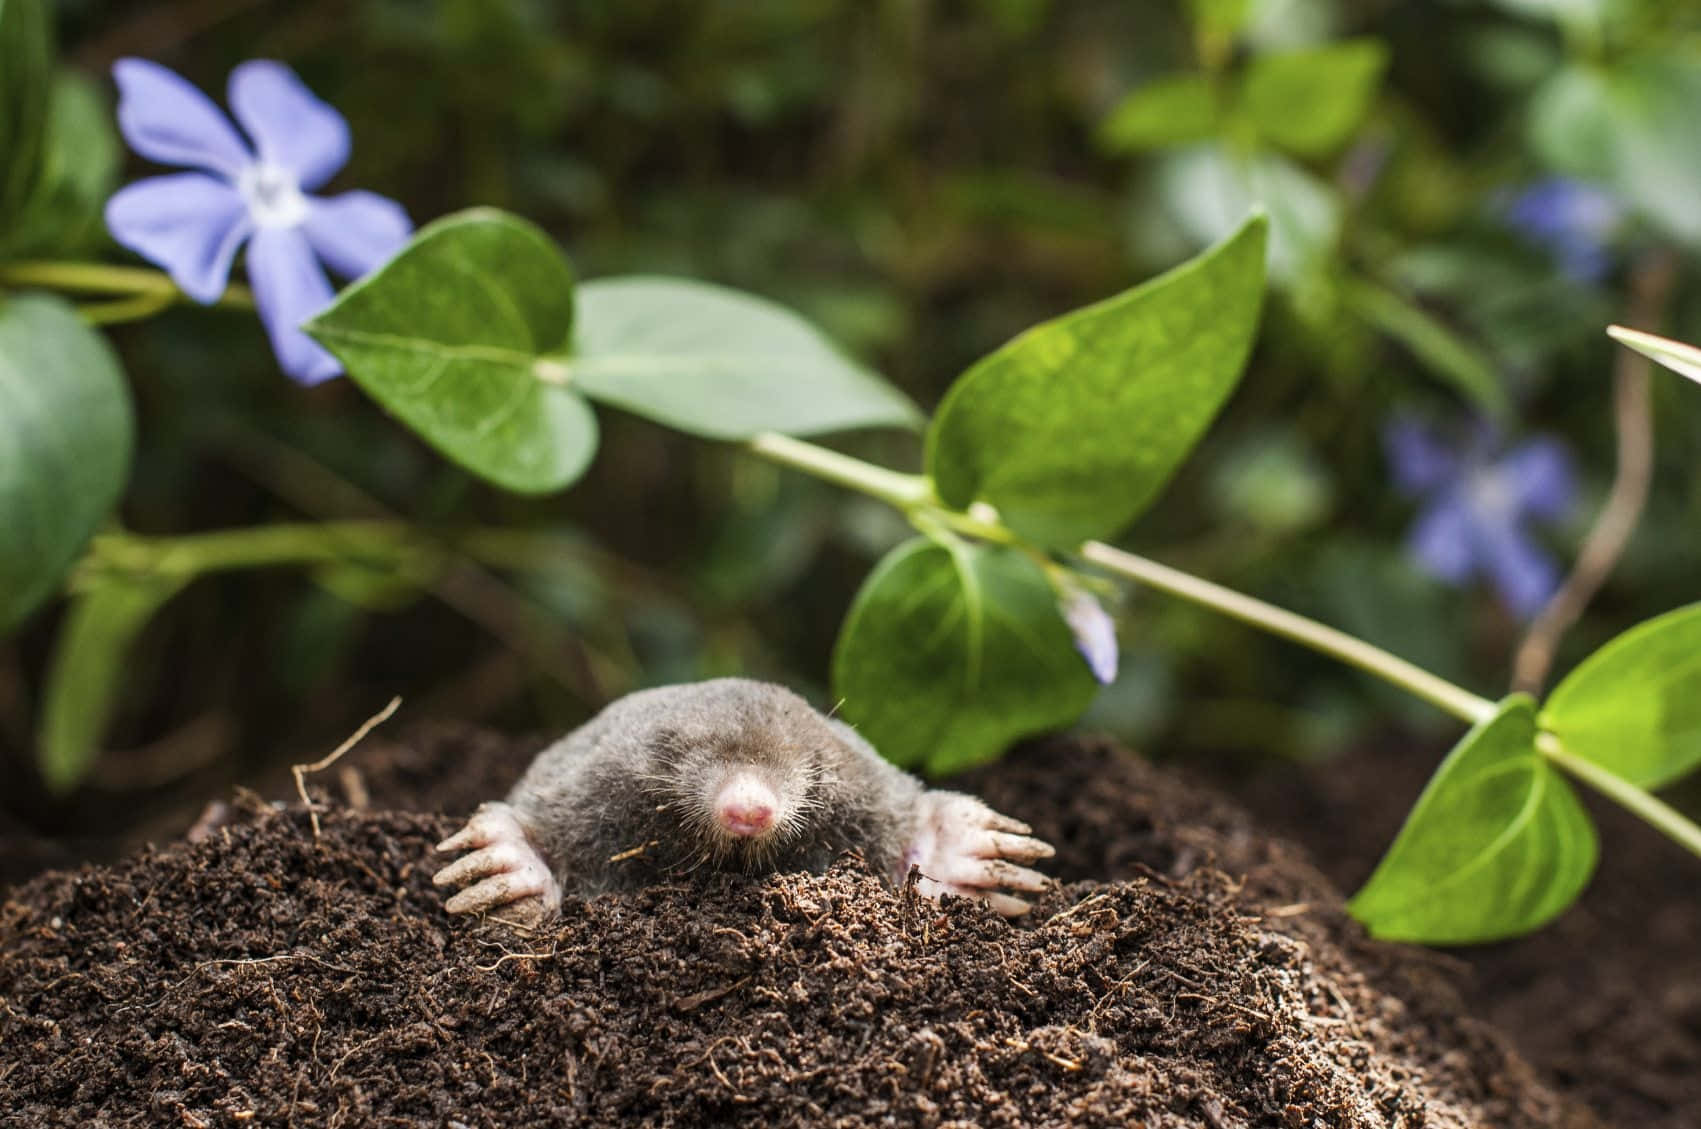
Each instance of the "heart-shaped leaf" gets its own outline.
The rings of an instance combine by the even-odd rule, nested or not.
[[[1265,219],[1254,215],[1232,236],[1188,263],[1123,294],[1035,327],[974,365],[949,391],[928,434],[928,466],[943,502],[961,509],[980,499],[995,505],[1011,528],[1038,542],[1065,547],[1116,533],[1143,510],[1203,433],[1237,381],[1253,342],[1264,285]]]
[[[1567,781],[1537,750],[1535,703],[1523,694],[1504,699],[1495,715],[1472,728],[1442,763],[1375,872],[1348,908],[1376,937],[1440,945],[1484,942],[1528,933],[1568,907],[1585,887],[1594,867],[1598,847],[1593,826]]]
[[[344,291],[333,304],[306,324],[307,331],[338,357],[356,383],[448,457],[500,486],[523,493],[543,493],[566,487],[583,472],[595,450],[598,430],[590,406],[566,385],[566,354],[573,325],[573,274],[564,256],[540,228],[491,208],[453,214],[426,227],[385,266]]]
[[[1567,752],[1597,764],[1642,789],[1656,789],[1701,766],[1701,604],[1693,604],[1644,622],[1617,637],[1583,661],[1553,691],[1542,712],[1542,725],[1557,735]]]
[[[578,290],[578,327],[570,369],[571,384],[589,397],[697,436],[726,440],[746,439],[766,430],[801,435],[868,427],[917,427],[922,417],[914,405],[891,385],[844,357],[820,332],[796,314],[772,302],[728,288],[690,280],[653,277],[615,277],[584,283]]]
[[[1015,739],[1075,721],[1091,701],[1097,686],[1057,609],[1056,594],[1034,561],[1018,550],[998,546],[942,545],[918,537],[891,551],[869,576],[849,611],[833,658],[833,683],[844,715],[882,754],[896,763],[941,775],[994,759]]]
[[[128,389],[116,359],[103,337],[83,323],[69,306],[53,296],[25,295],[0,302],[0,633],[9,630],[54,590],[89,537],[110,514],[126,483],[133,441],[133,419]]]

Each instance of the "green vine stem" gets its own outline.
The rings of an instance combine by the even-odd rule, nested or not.
[[[1336,629],[1278,607],[1101,542],[1088,541],[1077,550],[1080,558],[1101,568],[1209,608],[1339,660],[1382,679],[1473,725],[1495,714],[1495,704],[1390,653]]]
[[[1291,612],[1101,542],[1088,541],[1073,554],[1104,571],[1154,587],[1311,648],[1388,681],[1472,725],[1494,714],[1496,705],[1383,650],[1340,631]],[[747,449],[766,458],[889,502],[916,520],[922,514],[931,524],[997,543],[1017,544],[1017,536],[1001,524],[992,508],[978,505],[966,514],[941,508],[926,477],[901,474],[789,437],[764,433],[750,442]]]
[[[118,295],[118,300],[87,304],[79,310],[91,324],[110,324],[147,318],[176,303],[193,302],[165,273],[151,269],[65,261],[24,261],[0,264],[0,287],[51,289],[75,294]],[[255,302],[249,288],[231,284],[212,305],[252,311]]]
[[[1537,748],[1548,760],[1588,786],[1631,812],[1697,856],[1701,856],[1701,827],[1655,796],[1592,762],[1567,752],[1554,733],[1538,733]]]

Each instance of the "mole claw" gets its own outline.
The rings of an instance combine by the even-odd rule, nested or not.
[[[1020,835],[1029,835],[1032,831],[1031,826],[1025,823],[988,808],[987,809],[986,827],[996,831],[1012,832]]]
[[[1001,915],[1007,917],[1015,917],[1024,915],[1031,911],[1031,905],[1024,900],[1013,896],[996,893],[981,895],[989,907]]]
[[[991,857],[1007,858],[1025,862],[1055,856],[1055,849],[1048,843],[1031,837],[994,831],[989,834],[994,853]]]

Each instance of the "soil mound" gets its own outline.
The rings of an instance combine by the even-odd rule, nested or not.
[[[22,1125],[719,1124],[1241,1127],[1591,1126],[1596,1122],[1543,1087],[1492,1030],[1464,1015],[1445,968],[1420,952],[1368,943],[1342,914],[1335,891],[1289,847],[1252,835],[1232,809],[1101,745],[1053,742],[978,777],[981,792],[1058,843],[1062,878],[1114,875],[1116,882],[1068,881],[1016,927],[967,901],[932,902],[888,889],[849,858],[827,875],[708,880],[568,903],[560,920],[530,935],[448,919],[430,882],[431,844],[457,824],[451,817],[378,810],[327,814],[317,843],[303,812],[250,807],[197,843],[146,851],[116,866],[46,875],[15,891],[0,917],[0,1120]],[[361,763],[358,791],[380,807],[427,780],[391,748]],[[508,757],[517,773],[535,743],[480,758],[479,793],[455,804],[439,789],[430,799],[463,810],[499,791]],[[453,730],[411,743],[420,765],[457,746]]]

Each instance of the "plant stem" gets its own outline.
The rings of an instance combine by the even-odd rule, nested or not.
[[[400,522],[353,521],[321,523],[287,523],[170,537],[150,537],[127,533],[97,535],[69,584],[73,592],[86,584],[88,574],[106,569],[190,578],[206,572],[290,564],[332,563],[361,557],[392,558],[416,536],[411,529]]]
[[[77,313],[88,324],[97,326],[115,324],[146,319],[173,305],[176,300],[175,296],[167,293],[143,293],[114,300],[82,304],[77,307]]]
[[[1147,584],[1324,653],[1392,683],[1472,725],[1494,714],[1495,704],[1355,637],[1256,599],[1102,543],[1089,540],[1073,554],[1106,571]],[[993,508],[977,504],[966,514],[941,507],[926,477],[896,473],[794,438],[764,433],[746,445],[753,453],[886,501],[907,513],[915,523],[929,522],[966,535],[1001,544],[1020,544],[1020,539],[1001,522]]]
[[[123,295],[138,299],[145,296],[161,301],[161,306],[176,302],[192,302],[165,273],[150,269],[81,262],[51,261],[21,261],[0,264],[0,286],[46,288],[74,293]],[[247,287],[232,284],[211,304],[227,308],[254,309],[253,294]]]
[[[1614,367],[1614,412],[1617,441],[1617,464],[1609,494],[1583,544],[1570,574],[1533,621],[1515,654],[1513,688],[1539,696],[1565,632],[1577,621],[1616,565],[1643,515],[1653,476],[1654,445],[1650,379],[1653,363],[1640,353],[1621,348]],[[1630,301],[1624,324],[1652,330],[1658,328],[1676,279],[1676,258],[1664,248],[1646,255],[1632,271]]]
[[[797,439],[768,431],[758,435],[746,444],[747,449],[762,457],[884,501],[905,513],[934,501],[932,485],[928,477],[897,472]]]
[[[1594,763],[1566,752],[1555,735],[1545,732],[1538,735],[1537,748],[1547,759],[1559,766],[1572,776],[1631,812],[1697,856],[1701,856],[1701,828],[1677,810],[1643,789],[1637,787]]]
[[[1495,704],[1356,637],[1265,602],[1136,555],[1096,541],[1088,541],[1077,550],[1079,557],[1113,573],[1144,583],[1321,652],[1389,682],[1473,725],[1494,714]]]

